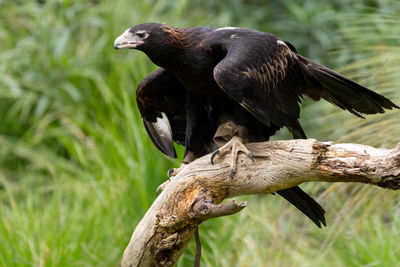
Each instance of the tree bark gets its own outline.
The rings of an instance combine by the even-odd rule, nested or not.
[[[122,266],[126,267],[141,266],[171,266],[175,264],[185,249],[196,228],[201,222],[210,218],[233,214],[244,208],[247,203],[236,203],[234,200],[220,204],[224,199],[242,195],[273,193],[278,190],[293,187],[305,182],[362,182],[396,190],[400,188],[400,144],[393,149],[380,149],[358,144],[335,144],[331,142],[319,142],[312,139],[298,140],[274,141],[246,144],[255,159],[254,163],[246,156],[241,154],[238,158],[237,171],[234,178],[230,178],[230,156],[220,158],[215,165],[210,165],[210,155],[206,155],[183,168],[178,175],[172,178],[147,212],[134,231],[122,259]]]

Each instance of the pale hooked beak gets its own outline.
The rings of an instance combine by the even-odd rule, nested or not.
[[[118,37],[116,39],[114,42],[114,47],[115,49],[134,48],[138,45],[142,44],[144,42],[138,38],[138,36],[131,32],[130,32],[128,28],[125,32]]]

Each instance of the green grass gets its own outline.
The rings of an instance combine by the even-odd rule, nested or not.
[[[314,0],[305,1],[306,10],[291,1],[229,1],[211,2],[182,0],[176,1],[79,1],[53,0],[40,2],[4,0],[0,5],[0,266],[117,266],[134,228],[156,197],[155,188],[166,179],[166,170],[180,163],[163,156],[151,143],[144,130],[135,104],[135,90],[140,79],[155,68],[144,55],[133,51],[113,51],[113,39],[131,25],[152,21],[165,22],[177,26],[244,26],[274,32],[291,42],[306,55],[330,65],[340,67],[342,72],[400,103],[399,48],[397,15],[400,8],[396,1],[377,1],[374,9],[352,5],[350,11],[345,10],[347,0],[337,0],[327,4]],[[273,195],[244,197],[250,206],[237,215],[208,221],[201,225],[200,230],[204,250],[202,261],[205,266],[361,266],[394,266],[399,260],[399,193],[366,186],[337,184],[308,184],[304,187],[323,204],[327,211],[328,227],[320,231],[292,207]],[[306,100],[302,113],[302,122],[309,137],[344,142],[358,142],[378,146],[390,147],[399,142],[400,117],[396,111],[360,120],[324,102],[316,103]],[[192,241],[178,265],[191,267],[195,248]],[[301,25],[296,31],[292,25]]]

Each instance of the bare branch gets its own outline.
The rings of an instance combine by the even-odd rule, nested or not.
[[[238,204],[234,201],[219,204],[225,199],[240,195],[265,194],[296,186],[304,182],[358,182],[372,184],[385,188],[400,189],[400,144],[392,150],[374,148],[369,146],[354,144],[335,144],[331,142],[319,142],[315,140],[297,140],[275,141],[247,144],[248,149],[255,157],[254,163],[246,156],[241,154],[238,159],[237,170],[234,179],[230,179],[230,156],[223,157],[214,165],[210,165],[210,155],[205,156],[184,167],[178,175],[165,185],[164,190],[157,198],[136,228],[124,253],[121,266],[171,266],[175,264],[186,247],[196,228],[202,221],[212,218],[233,214],[244,208],[246,203]]]

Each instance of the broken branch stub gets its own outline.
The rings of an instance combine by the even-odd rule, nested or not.
[[[225,203],[217,204],[210,203],[203,200],[200,200],[194,204],[193,208],[193,212],[191,216],[194,219],[199,219],[203,221],[211,218],[215,218],[234,214],[240,211],[247,206],[247,202],[242,202],[238,204],[235,200],[229,201]]]

